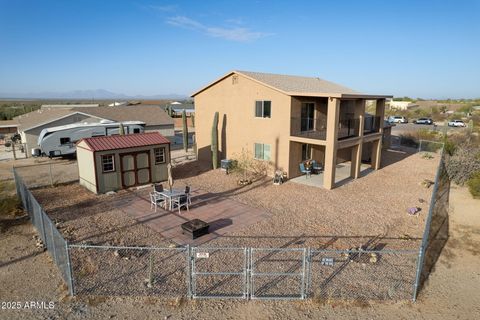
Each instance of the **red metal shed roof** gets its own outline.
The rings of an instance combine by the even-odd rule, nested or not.
[[[120,149],[131,148],[163,144],[168,144],[171,142],[159,133],[157,132],[152,132],[150,133],[144,133],[123,135],[105,136],[99,137],[85,138],[79,141],[79,142],[83,141],[87,144],[91,151],[102,151]]]

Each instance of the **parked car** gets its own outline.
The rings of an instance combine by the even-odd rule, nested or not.
[[[408,123],[408,119],[406,117],[400,116],[390,116],[388,120],[389,123]]]
[[[466,124],[461,120],[451,120],[453,121],[449,121],[448,124],[449,127],[466,127]]]
[[[429,125],[433,124],[433,120],[429,118],[420,118],[414,121],[415,124],[425,124]]]

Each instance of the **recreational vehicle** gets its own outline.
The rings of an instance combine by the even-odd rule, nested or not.
[[[43,129],[40,134],[38,140],[38,144],[39,148],[32,149],[32,156],[46,156],[53,157],[71,155],[75,154],[76,150],[75,143],[81,139],[101,136],[120,135],[120,124],[122,124],[124,129],[124,134],[144,133],[145,123],[140,121],[134,121],[116,122],[105,120],[103,120],[99,123],[77,123]]]

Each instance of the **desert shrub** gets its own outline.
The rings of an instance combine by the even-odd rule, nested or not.
[[[467,182],[468,187],[470,192],[474,198],[480,198],[480,171],[474,173]]]
[[[473,176],[476,172],[480,171],[480,147],[471,143],[466,142],[462,144],[457,147],[453,155],[446,157],[446,168],[449,178],[457,184],[462,185]]]

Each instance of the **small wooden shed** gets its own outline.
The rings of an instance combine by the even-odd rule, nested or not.
[[[93,192],[99,194],[140,185],[144,185],[167,180],[168,176],[167,166],[170,161],[170,144],[169,140],[157,132],[121,135],[84,138],[77,143],[77,158],[80,184]]]

